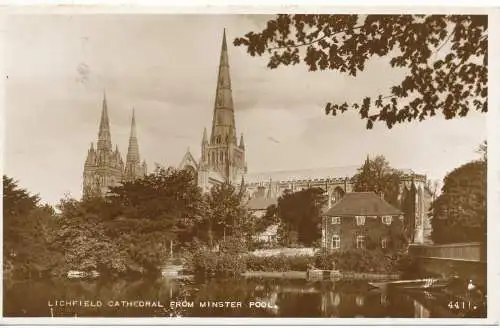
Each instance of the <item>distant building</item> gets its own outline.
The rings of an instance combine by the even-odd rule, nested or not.
[[[139,150],[136,132],[135,113],[133,110],[127,158],[124,164],[121,153],[119,152],[117,144],[113,152],[111,137],[107,105],[106,95],[104,95],[103,100],[101,118],[99,126],[97,146],[95,149],[92,142],[88,152],[84,166],[83,179],[83,197],[96,196],[104,196],[108,191],[110,187],[116,186],[125,181],[132,181],[147,175],[147,169],[145,161],[140,162]]]
[[[323,248],[329,251],[343,251],[355,248],[361,249],[372,248],[388,248],[395,243],[400,243],[400,241],[392,239],[393,234],[403,230],[404,224],[404,213],[400,210],[388,203],[379,196],[372,192],[352,192],[346,194],[344,197],[324,213],[322,221],[322,244]]]

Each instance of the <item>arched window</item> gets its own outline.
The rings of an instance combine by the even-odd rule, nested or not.
[[[340,236],[338,235],[333,235],[332,238],[332,249],[340,249]]]

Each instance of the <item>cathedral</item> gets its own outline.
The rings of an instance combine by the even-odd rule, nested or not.
[[[132,181],[147,175],[147,168],[144,160],[141,164],[136,130],[135,113],[133,109],[128,150],[125,164],[117,145],[113,151],[111,138],[110,125],[108,114],[106,95],[104,94],[98,134],[97,147],[92,142],[88,152],[84,166],[83,179],[83,197],[97,196],[101,196],[106,194],[110,187],[116,186],[125,181]]]
[[[189,170],[195,175],[199,186],[203,192],[209,192],[213,186],[228,183],[245,191],[248,207],[255,213],[263,213],[269,205],[277,203],[278,197],[286,191],[294,192],[313,187],[321,188],[327,197],[329,208],[346,194],[353,191],[353,183],[351,179],[357,172],[358,166],[336,167],[255,173],[249,173],[247,169],[245,143],[242,135],[238,138],[235,119],[235,107],[233,101],[228,50],[225,29],[222,40],[210,135],[205,127],[202,134],[200,155],[197,160],[188,148],[178,168]],[[106,98],[104,95],[98,135],[97,147],[92,143],[88,152],[83,175],[83,197],[105,194],[109,187],[117,185],[124,181],[132,181],[147,174],[146,163],[140,161],[138,142],[136,132],[135,116],[133,112],[127,157],[125,164],[117,146],[113,151],[112,146]],[[430,238],[430,221],[427,214],[431,200],[426,185],[426,176],[407,170],[403,170],[404,174],[400,187],[399,197],[401,204],[410,204],[404,215],[411,228],[414,242],[422,243]]]
[[[196,160],[188,148],[178,168],[192,171],[197,177],[199,186],[204,192],[208,192],[216,184],[229,183],[237,187],[244,187],[248,201],[247,206],[255,213],[264,213],[267,207],[272,204],[276,204],[278,197],[286,191],[297,191],[314,187],[324,190],[330,207],[347,193],[353,191],[353,184],[351,179],[357,172],[358,166],[336,167],[255,173],[248,174],[245,159],[245,146],[242,134],[238,144],[235,120],[235,110],[232,94],[226,33],[224,29],[219,65],[211,132],[208,137],[206,127],[203,132],[200,159]],[[417,174],[410,170],[403,170],[404,174],[400,187],[399,199],[401,203],[411,203],[410,210],[406,214],[411,227],[414,242],[421,243],[429,240],[431,228],[427,213],[431,202],[430,195],[426,187],[426,176]]]

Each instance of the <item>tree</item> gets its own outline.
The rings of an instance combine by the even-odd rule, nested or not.
[[[431,209],[432,218],[431,222],[432,226],[432,240],[436,243],[448,243],[478,241],[485,242],[486,206],[486,163],[482,161],[474,161],[461,166],[448,174],[445,178],[441,193],[432,204]]]
[[[112,188],[106,197],[89,198],[79,201],[68,199],[62,201],[59,207],[61,211],[59,222],[57,243],[65,250],[67,268],[73,270],[97,270],[103,274],[116,275],[135,273],[145,273],[156,274],[168,258],[168,248],[175,241],[182,243],[191,241],[194,228],[201,219],[203,199],[191,173],[184,170],[166,169],[158,167],[153,173],[141,179]]]
[[[249,222],[249,214],[242,201],[242,194],[235,187],[230,184],[225,183],[220,185],[216,185],[211,189],[210,193],[206,195],[206,209],[204,221],[204,225],[208,234],[207,238],[210,246],[214,246],[215,241],[225,240],[227,235],[235,236],[239,233],[245,233],[239,229],[244,223]]]
[[[308,246],[312,244],[321,237],[321,212],[327,202],[327,198],[324,194],[323,190],[319,188],[310,188],[296,192],[285,192],[278,200],[278,213],[281,224],[280,231],[281,237],[285,244],[294,244],[298,242]]]
[[[325,108],[326,114],[336,115],[353,109],[359,111],[361,118],[367,120],[367,128],[371,129],[375,121],[384,121],[389,128],[398,123],[415,120],[421,121],[440,112],[447,119],[466,116],[470,110],[487,112],[487,65],[488,19],[487,15],[326,15],[282,14],[268,21],[265,29],[259,33],[250,32],[234,41],[235,46],[245,46],[248,53],[252,56],[270,55],[268,67],[274,69],[280,66],[294,65],[304,62],[310,71],[323,70],[334,70],[354,76],[363,71],[368,60],[377,57],[389,57],[391,67],[404,70],[407,74],[401,83],[393,86],[388,94],[375,97],[366,94],[363,100],[349,104],[328,103]]]
[[[261,233],[263,232],[270,226],[278,223],[278,209],[277,205],[273,204],[269,206],[268,206],[265,213],[260,219],[256,220],[256,225],[255,223],[254,231],[257,233]]]
[[[32,273],[42,273],[50,270],[56,267],[62,259],[62,253],[52,245],[52,230],[55,218],[53,209],[47,205],[41,205],[39,197],[30,193],[25,189],[20,187],[17,182],[3,174],[3,241],[4,269],[16,275],[27,275],[31,276]]]
[[[398,201],[399,187],[403,173],[392,168],[384,156],[380,155],[371,160],[367,159],[363,165],[359,168],[357,173],[353,176],[353,190],[356,192],[365,192],[370,191],[383,196],[385,200],[394,206],[399,207]]]
[[[487,161],[487,142],[485,139],[479,146],[477,152],[478,153],[481,155],[481,160],[485,162]]]

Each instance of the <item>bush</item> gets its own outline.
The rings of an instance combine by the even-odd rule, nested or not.
[[[246,265],[248,270],[253,271],[281,272],[288,271],[306,271],[309,265],[314,262],[314,258],[310,256],[299,255],[297,256],[274,256],[260,257],[252,255],[246,256]]]
[[[214,252],[207,250],[200,250],[191,256],[188,263],[189,265],[189,269],[196,277],[234,277],[246,271],[246,264],[241,254]]]
[[[218,252],[212,251],[200,244],[193,245],[192,253],[185,258],[189,269],[195,276],[202,277],[234,277],[246,271],[246,265],[242,254],[244,254],[246,250],[245,243],[239,239],[231,237],[220,243]]]
[[[398,259],[389,254],[386,254],[379,250],[366,250],[354,249],[342,252],[338,252],[327,254],[322,253],[316,254],[314,264],[318,269],[329,270],[339,270],[343,272],[361,272],[366,273],[370,272],[383,273],[398,271],[397,261]]]

